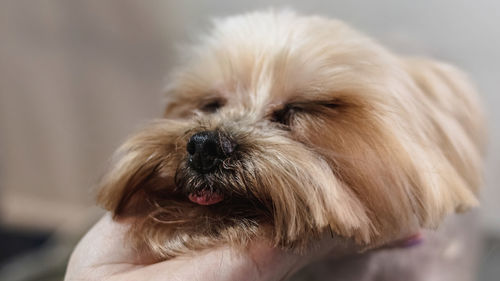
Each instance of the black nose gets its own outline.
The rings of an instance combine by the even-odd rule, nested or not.
[[[235,144],[227,137],[218,131],[205,131],[194,134],[187,143],[187,151],[189,154],[189,166],[193,169],[201,173],[206,173],[212,171],[217,165],[219,163],[230,156],[234,150]]]

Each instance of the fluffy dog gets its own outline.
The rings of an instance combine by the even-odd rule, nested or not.
[[[375,42],[338,21],[314,16],[303,17],[290,12],[269,12],[247,14],[217,21],[211,33],[189,51],[189,60],[173,74],[167,90],[167,103],[164,118],[156,121],[127,140],[117,152],[110,170],[103,178],[97,201],[116,216],[134,218],[129,237],[136,247],[150,250],[159,257],[166,258],[223,244],[243,247],[257,236],[264,236],[276,246],[300,250],[325,232],[358,245],[360,250],[377,247],[416,233],[423,228],[437,228],[447,214],[464,211],[478,204],[476,194],[480,185],[483,135],[482,119],[475,92],[462,73],[451,66],[430,60],[397,56]]]

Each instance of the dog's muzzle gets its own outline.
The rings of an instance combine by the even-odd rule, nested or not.
[[[208,175],[214,171],[224,160],[229,158],[233,154],[235,147],[235,143],[229,138],[220,132],[218,131],[203,131],[195,134],[190,138],[187,144],[188,160],[188,164],[189,168],[203,175]],[[215,192],[210,188],[205,188],[203,189],[189,194],[189,200],[200,205],[210,205],[215,204],[223,200],[224,198],[222,194]]]

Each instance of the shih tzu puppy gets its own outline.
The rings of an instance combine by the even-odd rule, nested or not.
[[[133,218],[130,240],[137,248],[148,250],[163,259],[224,244],[243,247],[256,237],[265,237],[275,246],[299,251],[326,232],[353,243],[358,251],[376,248],[413,235],[424,229],[436,229],[447,215],[465,211],[478,204],[477,192],[480,185],[483,136],[482,117],[475,92],[461,72],[449,65],[430,60],[398,56],[341,22],[315,16],[299,16],[291,12],[269,12],[247,14],[217,21],[211,33],[189,51],[189,60],[173,74],[167,89],[167,102],[164,116],[128,139],[117,152],[110,170],[102,179],[97,201],[117,217]]]

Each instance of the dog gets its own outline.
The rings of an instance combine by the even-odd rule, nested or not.
[[[216,21],[211,32],[191,48],[185,49],[187,61],[173,72],[167,88],[164,118],[155,121],[129,138],[116,152],[109,170],[100,183],[97,202],[117,218],[133,218],[129,234],[131,242],[137,249],[146,249],[162,260],[225,244],[243,248],[256,237],[265,237],[276,247],[301,251],[326,233],[354,244],[358,253],[413,237],[424,229],[436,229],[450,214],[467,211],[478,204],[477,196],[480,185],[485,130],[477,94],[464,75],[453,66],[428,59],[399,56],[341,22],[317,16],[301,16],[289,11],[265,11],[235,16]]]

